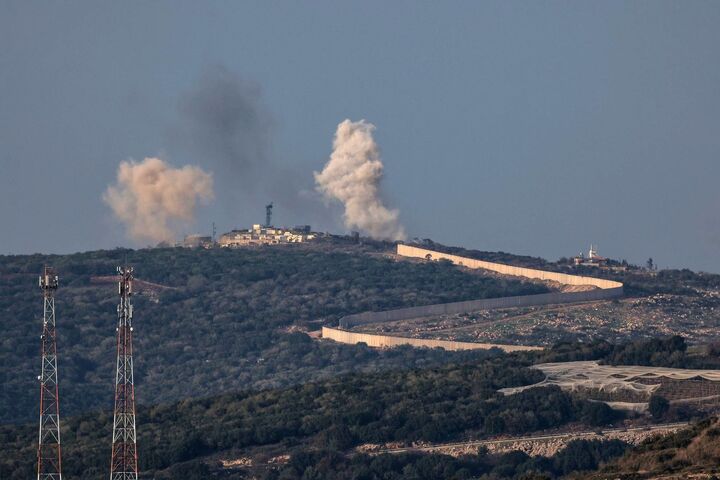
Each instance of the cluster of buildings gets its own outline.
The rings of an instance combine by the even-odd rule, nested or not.
[[[271,226],[265,226],[258,224],[254,224],[251,229],[245,230],[233,230],[220,236],[218,243],[220,247],[235,247],[257,245],[267,245],[287,243],[301,243],[316,239],[316,234],[312,233],[310,225],[297,226],[293,228],[278,228]]]
[[[214,225],[213,229],[213,236],[197,235],[187,235],[181,245],[188,248],[235,247],[261,245],[270,245],[296,243],[302,243],[316,239],[318,234],[311,232],[311,225],[302,225],[291,228],[283,227],[275,227],[271,225],[273,204],[266,205],[266,221],[264,225],[255,224],[249,229],[235,230],[222,234],[216,243],[214,237]]]
[[[221,235],[217,241],[214,241],[212,236],[194,234],[185,236],[181,246],[189,248],[237,247],[259,245],[269,245],[293,243],[301,243],[313,240],[317,237],[316,233],[311,232],[311,227],[308,225],[297,226],[292,228],[281,228],[256,224],[249,229],[236,229]]]

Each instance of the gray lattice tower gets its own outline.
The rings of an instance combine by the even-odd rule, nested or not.
[[[40,385],[39,435],[37,457],[37,480],[61,480],[61,453],[57,356],[55,304],[54,298],[58,285],[58,278],[53,269],[46,266],[43,273],[39,278],[39,285],[43,293],[43,332],[41,338],[41,374],[38,378]]]
[[[120,300],[118,305],[117,352],[114,418],[113,422],[112,451],[110,480],[138,480],[138,469],[136,436],[134,375],[133,377],[132,321],[133,311],[131,301],[133,277],[133,269],[129,267],[118,267],[119,278],[118,287]]]

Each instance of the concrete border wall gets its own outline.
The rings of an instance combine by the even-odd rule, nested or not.
[[[465,313],[474,311],[516,307],[521,307],[582,302],[586,301],[610,299],[622,296],[622,291],[604,290],[599,289],[579,292],[553,292],[542,294],[493,298],[405,308],[378,312],[365,312],[342,317],[339,321],[339,327],[344,328],[373,323],[378,323],[431,316]]]
[[[615,281],[519,267],[472,259],[407,245],[400,244],[396,246],[398,255],[415,258],[438,260],[445,259],[457,265],[469,268],[490,270],[501,274],[528,278],[553,281],[563,284],[576,286],[583,285],[595,286],[597,289],[575,292],[554,292],[532,295],[484,299],[405,308],[379,312],[367,312],[345,316],[339,320],[339,328],[349,328],[360,325],[447,314],[455,314],[481,310],[581,302],[617,298],[623,296],[623,284]]]
[[[457,265],[469,268],[490,270],[505,275],[524,277],[534,279],[554,281],[566,285],[588,285],[597,287],[601,289],[614,289],[623,287],[622,283],[611,280],[546,271],[478,260],[402,244],[397,244],[397,254],[401,256],[433,260],[446,259]]]
[[[322,327],[322,338],[329,339],[342,343],[350,344],[365,343],[369,346],[377,348],[386,347],[391,347],[403,345],[410,345],[416,347],[441,348],[452,351],[463,350],[485,349],[498,348],[506,352],[538,350],[542,350],[541,347],[495,344],[451,341],[447,340],[442,340],[400,337],[353,332],[327,327]]]

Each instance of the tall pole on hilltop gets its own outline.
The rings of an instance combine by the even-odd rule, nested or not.
[[[265,227],[269,227],[268,228],[272,226],[272,214],[273,204],[272,202],[267,205],[266,206],[266,218]]]
[[[138,467],[136,441],[135,410],[135,398],[133,368],[132,341],[132,305],[130,300],[132,293],[133,267],[118,267],[119,278],[118,289],[120,299],[118,307],[117,348],[116,378],[115,385],[115,400],[112,443],[112,452],[110,480],[138,480]]]
[[[40,385],[39,437],[37,455],[37,480],[61,480],[61,454],[57,360],[55,309],[54,293],[58,286],[58,277],[52,268],[45,267],[43,273],[39,278],[39,285],[43,293],[43,332],[41,338],[41,374],[38,378]]]

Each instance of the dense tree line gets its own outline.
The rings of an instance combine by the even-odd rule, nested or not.
[[[718,465],[720,461],[720,425],[717,417],[709,417],[690,426],[690,427],[668,435],[652,437],[628,451],[626,455],[607,465],[597,474],[590,478],[596,479],[615,478],[638,478],[638,471],[642,471],[645,478],[717,478]]]
[[[496,355],[476,362],[427,369],[369,374],[353,374],[278,390],[229,394],[211,398],[140,408],[138,414],[140,460],[143,471],[155,472],[217,452],[234,452],[271,445],[282,445],[284,449],[328,448],[342,451],[363,443],[460,440],[469,436],[475,438],[503,433],[520,434],[559,426],[578,421],[594,424],[612,421],[617,417],[598,410],[595,403],[577,400],[555,387],[537,388],[506,397],[496,391],[500,388],[535,383],[542,377],[540,372],[527,368],[527,362],[516,356]],[[106,412],[67,419],[63,429],[66,474],[78,478],[92,478],[105,471],[109,454],[110,414]],[[0,427],[0,450],[5,453],[0,461],[2,478],[25,478],[32,472],[34,461],[35,425]]]
[[[610,363],[698,366],[711,357],[688,353],[684,340],[675,338],[616,346],[601,342],[586,345],[560,344],[548,352],[505,355],[498,352],[452,352],[404,347],[387,350],[314,341],[288,327],[317,328],[348,313],[504,295],[541,293],[543,286],[470,274],[443,262],[396,262],[381,255],[386,245],[351,245],[328,249],[322,245],[230,250],[161,249],[133,251],[119,250],[60,256],[0,256],[0,310],[5,334],[0,338],[0,422],[34,420],[36,412],[39,314],[42,309],[36,285],[38,271],[48,262],[61,272],[61,289],[58,301],[61,384],[65,475],[84,479],[104,475],[108,464],[114,358],[115,286],[92,284],[91,276],[112,274],[117,263],[135,264],[138,277],[173,287],[156,296],[136,296],[136,374],[140,406],[138,413],[140,462],[148,478],[208,478],[207,455],[279,445],[293,454],[290,465],[268,472],[269,478],[428,478],[441,471],[456,479],[488,474],[489,478],[512,478],[536,474],[554,477],[572,469],[590,469],[621,450],[621,445],[579,444],[564,457],[533,460],[519,456],[452,458],[435,455],[337,457],[357,445],[369,442],[444,441],[501,434],[522,434],[575,422],[601,426],[618,420],[618,414],[604,404],[579,400],[554,387],[532,389],[508,398],[496,392],[500,388],[539,382],[541,373],[528,368],[533,362],[595,359]],[[0,478],[27,478],[34,470],[36,425],[0,425]],[[371,463],[388,461],[389,477],[378,476]],[[663,414],[662,400],[655,400],[654,411]],[[92,410],[96,413],[70,417],[74,413]]]
[[[714,369],[720,368],[720,345],[707,345],[690,352],[684,338],[676,335],[664,338],[645,339],[619,344],[614,344],[601,340],[585,344],[568,342],[560,343],[556,345],[551,349],[532,355],[536,363],[596,360],[603,364],[616,365],[634,365],[679,368]]]
[[[290,326],[316,329],[349,313],[469,299],[542,292],[543,286],[470,274],[445,263],[397,262],[381,254],[386,245],[327,245],[321,244],[244,249],[189,250],[180,248],[100,251],[58,256],[48,255],[0,256],[0,317],[4,328],[0,343],[0,422],[32,419],[36,415],[38,354],[42,305],[36,278],[45,263],[54,266],[60,274],[60,289],[57,294],[59,366],[62,411],[66,415],[112,405],[116,290],[114,283],[92,284],[93,275],[114,275],[116,266],[124,262],[135,266],[137,278],[170,286],[157,296],[139,295],[135,298],[136,375],[139,401],[146,404],[221,393],[241,388],[273,388],[351,371],[425,366],[474,356],[406,349],[388,352],[316,341],[287,331]]]
[[[266,480],[427,480],[461,480],[479,478],[486,480],[550,480],[572,474],[592,471],[620,456],[628,450],[629,446],[621,441],[574,440],[552,457],[537,456],[531,457],[520,451],[491,455],[482,447],[477,453],[454,457],[442,454],[409,453],[372,455],[362,454],[349,455],[335,450],[323,449],[296,451],[285,465],[255,468],[250,471],[226,470],[213,468],[202,460],[194,460],[177,464],[155,475],[158,480],[169,480],[180,478],[191,480],[204,480],[208,478],[220,478],[224,480],[239,480],[251,478]]]
[[[628,445],[620,441],[576,440],[552,457],[531,457],[519,451],[489,456],[484,448],[475,455],[466,455],[455,458],[448,455],[412,453],[373,456],[363,455],[348,457],[335,451],[303,451],[293,455],[287,466],[267,471],[263,476],[263,480],[303,480],[307,479],[322,480],[399,480],[403,479],[424,480],[462,480],[481,477],[489,480],[542,478],[549,479],[561,477],[570,473],[594,470],[604,463],[623,454]]]

